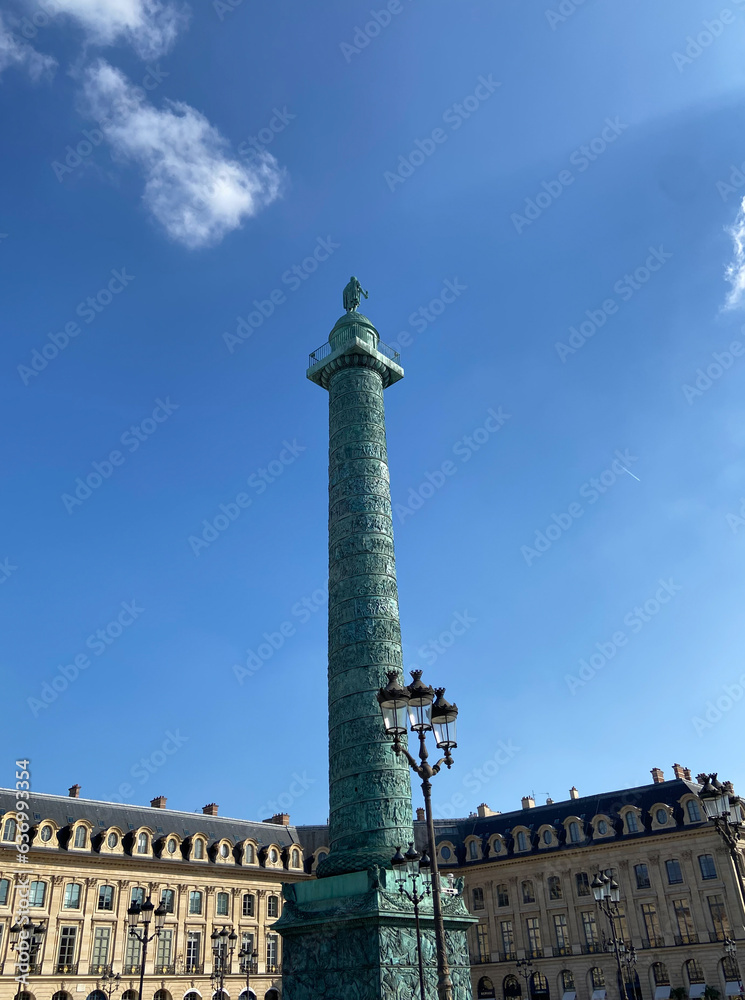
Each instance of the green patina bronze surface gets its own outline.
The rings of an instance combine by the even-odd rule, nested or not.
[[[330,814],[328,856],[318,867],[318,880],[284,886],[285,906],[276,927],[283,936],[283,1000],[411,1000],[418,995],[418,974],[413,906],[398,890],[388,866],[397,847],[413,840],[410,774],[407,762],[392,752],[390,738],[385,735],[376,695],[391,669],[403,671],[383,397],[384,389],[404,376],[370,320],[357,311],[362,288],[354,277],[344,291],[345,315],[333,326],[328,344],[313,353],[307,377],[328,390],[330,410],[329,479],[329,602],[328,645]],[[471,923],[461,892],[444,897],[445,925],[455,1000],[472,1000],[466,933]],[[431,900],[422,904],[423,946],[429,997],[435,998],[437,981]]]

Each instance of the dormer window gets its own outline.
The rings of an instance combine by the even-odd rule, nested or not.
[[[578,823],[574,821],[571,821],[568,828],[570,842],[575,844],[580,842],[580,832]]]
[[[75,831],[74,842],[74,847],[77,848],[83,849],[87,847],[87,829],[83,826],[78,826]]]
[[[204,843],[201,839],[197,839],[194,843],[193,854],[194,859],[201,860],[204,858]]]
[[[17,834],[17,824],[15,818],[9,817],[5,822],[3,828],[2,840],[8,842],[15,842]]]
[[[174,855],[177,850],[177,842],[175,838],[172,837],[168,839],[166,846],[166,850],[169,855]]]
[[[686,806],[689,823],[696,823],[701,821],[701,815],[699,806],[696,800],[692,799],[689,799]]]
[[[147,854],[149,850],[149,839],[147,833],[143,832],[138,834],[137,841],[137,854]]]
[[[626,827],[628,833],[637,833],[639,829],[637,816],[635,812],[629,811],[626,815]]]
[[[599,835],[603,836],[607,834],[608,830],[608,826],[605,820],[602,819],[598,821],[597,827],[597,831]]]
[[[474,840],[469,841],[469,856],[471,860],[477,860],[479,855],[477,842]]]
[[[291,853],[291,867],[295,868],[299,868],[301,863],[300,860],[300,854],[297,849],[293,849]]]
[[[517,835],[517,850],[522,852],[527,850],[528,848],[526,835],[523,831],[519,831]]]
[[[107,844],[108,848],[112,850],[117,848],[119,841],[118,835],[114,832],[110,832],[107,837]]]
[[[246,864],[255,864],[255,853],[254,846],[250,843],[245,846],[244,860]]]
[[[40,834],[40,838],[43,843],[48,843],[52,839],[53,833],[53,828],[49,824],[45,824],[41,829]]]
[[[219,851],[220,857],[224,859],[228,858],[230,854],[230,849],[228,844],[223,842],[220,846]]]

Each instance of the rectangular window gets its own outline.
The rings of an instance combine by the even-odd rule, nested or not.
[[[529,947],[529,957],[541,957],[542,951],[540,924],[538,918],[527,918],[526,923]]]
[[[581,915],[582,917],[583,931],[585,939],[585,943],[588,949],[595,950],[598,944],[598,933],[596,917],[595,913],[591,911],[583,911]]]
[[[243,895],[242,906],[242,915],[245,917],[254,917],[254,896],[248,893]]]
[[[634,868],[637,889],[650,888],[651,883],[649,878],[648,867],[646,864],[638,864]]]
[[[77,883],[68,883],[65,887],[63,903],[63,908],[68,909],[79,909],[80,903],[81,886]]]
[[[172,962],[173,929],[169,928],[164,928],[160,933],[157,939],[156,964],[156,974],[163,974],[171,966]]]
[[[505,956],[505,960],[513,959],[515,954],[513,925],[511,920],[501,921],[500,926],[502,942],[502,948]]]
[[[618,927],[620,935],[620,939],[630,945],[630,940],[626,916],[624,906],[621,904],[617,904],[618,922]]]
[[[668,883],[671,884],[683,883],[683,878],[680,864],[677,859],[674,859],[666,861],[666,867]]]
[[[270,895],[267,900],[267,914],[268,918],[277,918],[279,911],[279,901],[277,895]],[[483,908],[483,890],[482,893],[482,904],[480,908]]]
[[[590,885],[588,875],[586,872],[580,872],[575,875],[576,881],[577,897],[590,896]]]
[[[45,902],[46,887],[46,883],[42,881],[32,881],[29,886],[28,905],[34,907],[43,907]]]
[[[60,972],[70,968],[74,965],[77,934],[77,927],[73,926],[63,926],[60,931],[60,934],[57,964]]]
[[[568,933],[567,918],[566,914],[554,914],[553,918],[555,931],[556,943],[560,955],[569,954],[569,938]]]
[[[216,914],[222,916],[228,916],[229,910],[229,893],[221,892],[217,893],[216,902]]]
[[[654,904],[649,903],[643,904],[641,908],[646,932],[650,947],[662,946],[662,940],[657,912]]]
[[[141,943],[134,937],[127,935],[127,940],[125,956],[124,971],[125,974],[136,973],[140,971],[141,951]]]
[[[114,891],[113,886],[109,885],[104,885],[99,887],[98,902],[97,906],[98,910],[109,911],[113,911]]]
[[[134,887],[131,891],[131,902],[132,904],[136,903],[141,905],[145,900],[145,891],[143,887]]]
[[[266,961],[267,967],[267,972],[273,972],[277,970],[278,966],[278,935],[274,934],[268,934],[266,940],[266,951],[267,957]]]
[[[478,925],[477,932],[478,957],[480,962],[485,962],[490,959],[490,955],[488,937],[488,929],[486,925]]]
[[[497,888],[497,902],[499,907],[509,906],[509,895],[507,885],[501,883]]]
[[[197,971],[200,966],[201,956],[201,932],[197,931],[189,931],[187,934],[186,959],[186,973],[192,973]]]
[[[171,889],[163,889],[161,892],[161,903],[165,908],[166,912],[169,914],[173,914],[175,910],[175,891]]]
[[[719,895],[706,897],[708,904],[716,938],[719,941],[723,941],[730,936],[730,927],[724,903],[723,897]]]
[[[626,815],[626,821],[627,831],[630,833],[634,833],[638,832],[638,824],[637,817],[635,813],[630,810]]]
[[[201,891],[191,891],[189,898],[189,914],[194,915],[200,915],[202,912],[202,895]]]
[[[245,957],[241,961],[241,967],[240,971],[244,974],[248,971],[253,972],[253,962],[255,962],[254,947],[254,937],[253,933],[243,931],[241,938],[242,950],[247,953],[254,956],[251,968],[249,969],[248,961]]]
[[[8,879],[0,879],[0,906],[6,906],[8,901],[9,889],[10,884]]]
[[[688,944],[695,943],[695,932],[689,903],[687,899],[674,900],[673,906],[678,930],[679,941],[675,943],[683,944]]]
[[[717,871],[713,856],[708,854],[699,856],[699,862],[702,879],[706,880],[717,878]]]
[[[108,963],[110,937],[111,929],[108,927],[95,927],[94,934],[91,958],[91,965],[90,974],[97,975],[103,972]]]

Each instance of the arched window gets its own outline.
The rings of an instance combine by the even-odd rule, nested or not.
[[[694,959],[690,959],[685,962],[686,973],[690,984],[705,982],[705,975],[702,967],[698,961]]]
[[[696,800],[692,799],[689,799],[686,807],[689,821],[693,823],[701,821],[701,815],[699,806]]]
[[[580,833],[578,822],[572,821],[569,825],[569,839],[571,843],[579,843],[581,838]]]
[[[543,841],[546,846],[550,846],[553,841],[553,833],[549,830],[545,830],[543,834]]]
[[[122,995],[122,1000],[138,1000],[138,991],[131,989],[125,991]],[[201,998],[196,994],[192,994],[195,1000],[201,1000]]]
[[[670,985],[670,980],[667,968],[662,962],[656,962],[652,964],[652,969],[655,985],[658,986],[666,986]]]
[[[497,902],[499,907],[504,907],[509,906],[509,893],[507,884],[499,884],[497,887]]]
[[[242,903],[242,915],[245,917],[254,917],[255,905],[254,896],[249,893],[243,894]]]
[[[472,889],[472,905],[474,910],[482,910],[485,908],[483,888],[477,887]]]
[[[573,973],[569,970],[563,970],[560,975],[561,977],[562,992],[568,992],[575,991],[575,982]]]
[[[137,841],[137,853],[142,854],[147,854],[149,847],[149,841],[147,833],[143,832],[138,834]]]
[[[40,838],[43,843],[48,843],[52,838],[54,832],[52,826],[45,824],[40,831]]]
[[[255,864],[255,855],[254,846],[251,844],[247,844],[245,847],[244,860],[246,864]]]
[[[508,975],[503,981],[503,995],[506,1000],[510,1000],[510,998],[517,998],[521,997],[521,987],[519,982],[514,975]]]
[[[228,916],[229,912],[229,894],[225,892],[218,892],[216,895],[216,914],[220,916]]]
[[[519,831],[517,835],[517,851],[526,851],[528,848],[527,839],[524,831]]]
[[[71,1000],[70,994],[65,991],[58,991],[53,994],[52,1000]]]
[[[635,833],[639,831],[638,822],[636,813],[630,810],[626,814],[626,828],[628,833]]]
[[[733,982],[737,982],[739,979],[739,969],[737,961],[734,957],[727,955],[722,959],[722,967],[724,974],[725,981],[728,983]]]
[[[524,903],[531,903],[535,902],[535,894],[532,880],[526,880],[522,882],[522,895]]]
[[[172,997],[169,991],[165,989],[160,989],[155,992],[153,1000],[172,1000]]]
[[[477,841],[471,840],[469,843],[469,856],[471,860],[476,860],[479,856],[478,846]]]
[[[202,1000],[199,994],[193,991],[189,991],[184,997],[183,1000]],[[132,1000],[136,1000],[136,993],[134,999]],[[124,997],[123,1000],[127,1000]]]
[[[87,829],[81,825],[75,829],[74,846],[76,848],[86,848],[87,844]]]
[[[114,888],[110,885],[103,885],[99,887],[97,909],[104,911],[113,911],[114,893]]]
[[[193,858],[200,860],[204,858],[204,843],[200,838],[194,841]]]
[[[9,817],[4,824],[2,837],[3,841],[15,842],[17,834],[17,824],[15,818]]]
[[[493,982],[490,978],[485,976],[480,979],[477,986],[477,1000],[489,1000],[489,998],[496,998],[496,994]]]
[[[575,875],[577,894],[578,897],[589,896],[591,892],[588,873],[584,872],[580,872]]]
[[[595,967],[590,970],[591,983],[593,990],[605,988],[605,976],[603,971],[600,967]]]
[[[320,851],[317,856],[317,863],[319,864],[326,860],[329,854],[325,851]],[[442,848],[441,853],[445,860],[444,850],[445,852],[446,848]],[[449,851],[448,856],[449,858]]]
[[[277,990],[273,988],[270,988],[265,995],[265,1000],[280,1000],[279,994]]]
[[[131,902],[132,904],[136,903],[140,905],[144,904],[145,898],[145,891],[143,887],[134,887],[131,891]]]
[[[202,891],[195,890],[190,892],[189,897],[189,914],[194,915],[201,915],[202,911]]]
[[[562,899],[562,888],[560,878],[555,876],[550,876],[547,881],[549,894],[549,899],[554,900],[558,900]]]
[[[301,863],[300,858],[300,854],[297,849],[293,849],[291,853],[291,867],[295,868],[299,868]]]
[[[175,890],[166,888],[161,890],[161,904],[165,907],[166,913],[171,914],[175,912]]]
[[[29,892],[28,896],[29,906],[38,907],[43,907],[45,902],[46,890],[46,883],[42,881],[32,881],[29,886]]]
[[[530,982],[532,997],[539,997],[545,1000],[549,997],[549,989],[548,982],[545,976],[539,972],[535,972],[532,976]]]
[[[79,909],[80,905],[81,885],[77,883],[69,883],[65,886],[63,902],[63,908],[68,909]]]
[[[107,1000],[106,994],[99,990],[94,990],[88,994],[86,1000]]]
[[[709,854],[705,854],[698,857],[702,879],[717,879],[717,874],[716,867],[713,856]]]
[[[270,895],[267,899],[267,916],[270,918],[276,918],[279,914],[279,898],[275,895]]]
[[[8,902],[9,890],[9,886],[10,884],[8,879],[0,879],[0,906],[6,906]]]

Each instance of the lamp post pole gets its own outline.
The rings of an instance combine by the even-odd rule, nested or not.
[[[138,995],[139,1000],[143,1000],[144,976],[148,945],[150,941],[159,936],[165,922],[167,911],[162,900],[156,910],[149,897],[142,903],[133,901],[128,910],[129,934],[141,943],[142,948],[141,955],[139,991]],[[153,910],[155,919],[155,931],[150,935],[149,929],[153,916]]]
[[[726,954],[732,962],[737,972],[739,993],[742,997],[744,991],[741,973],[737,959],[737,943],[732,939],[726,936],[724,943],[724,949]]]
[[[531,1000],[532,995],[532,991],[530,987],[530,983],[533,973],[533,964],[531,958],[526,958],[524,959],[518,959],[515,963],[518,974],[525,980],[526,987],[526,1000]]]
[[[621,1000],[625,1000],[624,993],[628,995],[626,979],[623,969],[622,960],[622,954],[626,954],[626,944],[618,935],[616,929],[616,922],[619,918],[618,904],[620,900],[620,889],[610,869],[608,872],[599,872],[595,874],[591,887],[597,904],[609,921],[611,932],[611,943],[616,958],[618,974],[619,992]],[[628,953],[635,963],[636,959],[635,950],[632,946]]]
[[[216,929],[211,936],[217,969],[213,969],[213,979],[219,980],[219,988],[220,1000],[224,1000],[224,982],[226,966],[232,963],[232,957],[238,937],[234,930],[228,931],[227,926],[223,926],[219,933]],[[215,975],[219,968],[219,976]]]
[[[251,946],[242,946],[237,957],[242,961],[246,975],[246,1000],[251,1000],[250,989],[250,979],[251,969],[255,954],[253,947],[253,940],[251,937]]]
[[[43,923],[35,925],[31,922],[26,925],[27,918],[23,917],[23,922],[19,921],[10,927],[9,938],[11,951],[18,951],[18,958],[16,962],[19,973],[23,974],[21,967],[24,963],[28,966],[26,976],[31,975],[40,948],[43,940],[46,929]],[[16,1000],[22,994],[20,978],[16,994]]]
[[[420,921],[419,916],[419,905],[431,891],[431,882],[427,879],[431,866],[430,859],[426,851],[421,855],[415,850],[413,842],[410,842],[408,851],[403,855],[399,846],[391,862],[395,871],[399,872],[397,878],[400,893],[406,896],[414,906],[420,992],[420,1000],[426,1000],[424,978]],[[405,886],[408,877],[412,882],[412,893],[408,891]],[[422,875],[422,891],[419,893],[417,878]]]
[[[114,974],[112,969],[109,965],[101,974],[97,981],[96,986],[97,990],[103,990],[106,994],[109,1000],[111,1000],[113,994],[121,988],[121,974]]]
[[[438,973],[438,1000],[453,1000],[453,990],[447,955],[441,897],[441,892],[431,800],[431,778],[439,772],[443,763],[449,770],[453,762],[450,751],[458,745],[455,740],[458,709],[444,699],[444,688],[434,689],[421,681],[422,670],[414,670],[412,674],[413,682],[405,688],[399,685],[396,671],[388,672],[388,685],[380,690],[377,697],[383,716],[386,732],[393,737],[393,751],[406,757],[412,769],[422,781],[431,870],[431,884]],[[406,716],[408,712],[412,732],[419,736],[419,763],[400,741],[407,732]],[[434,766],[429,763],[425,734],[433,730],[437,747],[445,751],[444,755]]]
[[[716,830],[727,846],[733,861],[738,882],[743,910],[745,913],[745,880],[742,855],[738,847],[743,830],[742,813],[742,800],[736,795],[730,782],[720,783],[716,773],[697,775],[697,781],[703,786],[699,794],[707,819],[713,823]]]

